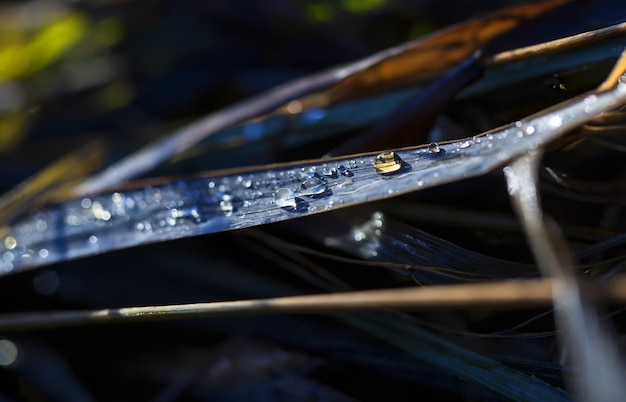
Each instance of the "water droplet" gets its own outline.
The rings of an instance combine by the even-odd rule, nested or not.
[[[177,208],[172,208],[170,211],[170,219],[173,220],[173,225],[168,219],[168,223],[172,226],[176,223],[176,219],[181,218],[185,219],[189,219],[197,223],[201,221],[201,217],[199,211],[197,207],[192,207],[186,208],[181,209]]]
[[[377,173],[382,174],[386,174],[393,173],[399,171],[402,167],[404,163],[400,156],[393,151],[386,151],[388,152],[383,152],[376,156],[374,160],[374,166]]]
[[[550,117],[548,121],[548,126],[551,128],[555,129],[560,127],[562,123],[562,117],[559,115],[555,115],[551,117]]]
[[[535,133],[535,127],[531,125],[531,126],[526,127],[525,130],[524,130],[527,135],[531,135]]]
[[[237,211],[240,207],[244,205],[244,203],[241,199],[229,195],[228,197],[222,199],[219,204],[220,209],[226,216],[230,216]],[[198,218],[197,222],[200,222],[202,219]]]
[[[97,236],[93,235],[91,235],[90,237],[89,235],[88,242],[91,244],[96,244],[98,240]]]
[[[515,123],[515,127],[519,128],[523,127],[523,125],[522,121],[516,121]]]
[[[8,339],[0,339],[0,367],[10,367],[14,365],[18,359],[18,348],[15,343],[14,343]]]
[[[477,144],[480,144],[482,141],[482,137],[480,136],[476,136],[472,138],[475,140],[473,141]]]
[[[124,198],[123,194],[116,192],[117,193],[113,193],[111,197],[112,202],[117,203],[122,203],[124,199]]]
[[[13,253],[14,252],[7,251],[3,253],[3,261],[11,263],[9,262],[12,262],[14,260],[15,256]]]
[[[150,193],[146,193],[148,194],[145,194],[144,200],[146,204],[154,202],[154,196]]]
[[[77,215],[71,214],[66,217],[66,223],[71,226],[76,226],[80,224],[80,219]]]
[[[317,176],[313,176],[306,179],[301,185],[301,190],[300,194],[307,196],[318,196],[324,194],[328,189],[323,179]]]
[[[87,209],[91,207],[92,203],[92,201],[88,198],[83,198],[80,203],[83,208]]]
[[[146,220],[142,222],[138,222],[136,225],[136,229],[139,231],[146,233],[148,233],[152,231],[152,227],[151,223],[147,220]]]
[[[246,179],[242,181],[242,184],[244,188],[252,188],[253,183],[252,180],[248,179]]]
[[[465,149],[470,147],[471,145],[472,144],[468,141],[463,141],[457,146],[461,149]]]
[[[233,200],[224,200],[220,201],[219,206],[220,210],[227,216],[231,216],[235,210],[236,209],[232,201]],[[196,220],[198,222],[199,220],[200,219]]]
[[[17,245],[17,241],[14,237],[10,236],[7,236],[4,240],[4,244],[5,248],[10,250],[15,249]]]
[[[332,167],[326,167],[322,170],[322,174],[327,177],[331,178],[335,178],[338,177],[338,173],[336,168]]]
[[[302,112],[303,108],[303,107],[301,102],[297,100],[292,100],[294,101],[289,102],[286,107],[288,112],[291,114],[296,114]]]
[[[349,177],[353,176],[353,174],[349,169],[342,165],[340,165],[337,170],[339,174]]]
[[[313,176],[317,174],[316,169],[314,166],[311,166],[307,167],[303,167],[301,168],[300,177],[303,178],[308,178]]]
[[[358,242],[360,242],[366,239],[367,236],[365,232],[362,230],[358,228],[355,228],[353,231],[353,239]]]
[[[49,251],[47,249],[43,248],[39,250],[38,254],[40,258],[44,259],[48,257],[49,255]]]
[[[282,208],[295,209],[297,206],[297,204],[294,193],[291,189],[285,188],[280,188],[275,191],[274,196],[274,201],[276,205]]]
[[[39,232],[43,232],[47,230],[48,226],[46,219],[40,218],[35,221],[35,229]]]
[[[584,107],[584,111],[587,113],[591,112],[592,108],[592,106],[597,100],[597,96],[595,95],[590,95],[583,100]]]
[[[131,209],[132,209],[135,207],[136,203],[134,198],[130,197],[126,197],[124,203],[126,208]]]
[[[111,213],[105,209],[104,208],[100,202],[96,201],[91,204],[91,209],[93,214],[95,218],[100,220],[107,221],[111,219]]]
[[[439,146],[436,142],[434,142],[429,144],[428,151],[430,154],[439,153],[441,150]]]

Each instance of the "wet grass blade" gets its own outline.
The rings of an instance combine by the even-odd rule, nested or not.
[[[427,79],[438,76],[462,61],[500,35],[541,14],[567,2],[563,0],[548,0],[540,3],[516,7],[439,32],[430,37],[395,46],[358,61],[284,84],[265,93],[233,105],[186,126],[130,155],[76,187],[75,194],[91,194],[121,183],[146,172],[177,155],[213,133],[268,112],[310,93],[333,87],[325,92],[324,97],[335,98],[334,91],[345,96],[365,87],[369,91],[380,86],[388,86],[390,82],[398,83],[407,77]]]
[[[266,224],[387,198],[484,174],[528,152],[551,142],[603,112],[613,110],[626,103],[626,83],[620,83],[614,89],[599,93],[587,93],[506,126],[473,138],[421,147],[407,148],[390,153],[353,155],[346,157],[267,166],[219,172],[189,179],[165,179],[139,183],[88,198],[79,198],[38,210],[5,228],[0,249],[6,256],[0,264],[0,271],[5,274],[60,261],[148,243]]]

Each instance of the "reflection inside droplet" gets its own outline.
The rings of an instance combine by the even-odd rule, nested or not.
[[[111,219],[111,213],[103,207],[103,206],[100,202],[96,201],[91,204],[91,209],[93,214],[95,218],[100,220],[107,221]]]
[[[17,245],[17,241],[14,237],[10,236],[7,236],[4,240],[4,245],[7,249],[11,250],[15,248]]]
[[[235,197],[228,193],[227,193],[222,196],[222,199],[219,203],[219,208],[226,216],[230,216],[238,210],[245,203],[237,197]],[[197,222],[200,222],[202,219],[198,218]]]
[[[436,142],[432,142],[434,143],[430,143],[428,148],[428,152],[432,154],[435,153],[439,153],[441,150],[439,146]]]
[[[285,188],[280,188],[275,191],[274,197],[274,201],[276,205],[282,208],[288,208],[295,209],[297,206],[297,204],[294,193],[291,189]]]
[[[325,182],[319,176],[313,176],[306,179],[301,185],[301,194],[308,196],[318,196],[324,194],[328,189]]]
[[[382,174],[387,174],[396,172],[402,168],[403,164],[403,160],[393,151],[386,151],[388,152],[383,152],[376,156],[374,160],[374,166],[377,173]]]
[[[560,127],[562,123],[562,119],[561,116],[557,115],[550,117],[548,121],[548,126],[551,128],[558,128]]]
[[[349,169],[342,165],[340,165],[337,170],[339,174],[349,177],[353,176],[353,174]]]
[[[360,242],[366,239],[366,233],[362,230],[359,228],[357,228],[353,230],[353,239],[358,242]]]
[[[322,174],[327,177],[334,178],[336,178],[338,175],[337,169],[333,167],[327,167],[322,170]]]

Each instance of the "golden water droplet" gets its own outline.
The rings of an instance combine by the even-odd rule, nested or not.
[[[10,250],[15,249],[17,245],[17,241],[15,238],[11,236],[7,236],[4,240],[4,244],[6,248]]]
[[[374,166],[377,172],[381,174],[386,174],[396,172],[402,168],[404,161],[393,151],[387,151],[381,153],[375,157],[374,162]]]

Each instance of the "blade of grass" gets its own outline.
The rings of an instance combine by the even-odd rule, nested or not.
[[[409,326],[391,316],[370,314],[354,315],[340,314],[340,319],[404,351],[413,357],[425,363],[455,375],[464,380],[490,390],[500,397],[516,401],[571,401],[569,395],[537,379],[509,368],[493,360],[460,347],[444,340],[414,326]]]
[[[25,180],[12,190],[0,196],[0,222],[6,224],[13,217],[37,203],[41,204],[55,197],[62,198],[64,191],[68,191],[78,180],[83,179],[100,168],[104,162],[103,156],[105,145],[102,141],[93,141],[82,147],[71,152],[34,175]],[[64,194],[63,198],[68,197]]]
[[[536,180],[541,153],[531,153],[519,159],[505,169],[510,194],[517,212],[523,225],[529,242],[539,266],[545,276],[553,277],[555,313],[559,327],[564,330],[561,334],[561,343],[572,356],[574,370],[570,379],[571,385],[581,400],[608,401],[619,400],[626,392],[626,388],[622,380],[626,372],[620,358],[619,350],[610,332],[600,323],[590,301],[576,277],[576,273],[564,240],[558,235],[553,223],[548,221],[543,215],[538,200],[538,186]]]
[[[524,309],[550,306],[553,296],[554,282],[550,279],[530,279],[515,281],[501,281],[448,285],[437,285],[415,288],[401,288],[333,293],[260,299],[172,305],[134,307],[85,311],[68,311],[24,313],[12,313],[0,315],[0,331],[27,330],[130,321],[150,321],[247,315],[274,314],[317,313],[371,309],[379,310],[392,308],[414,310],[456,308]],[[600,285],[591,293],[593,297],[616,303],[626,303],[626,277],[618,277],[609,283]]]
[[[496,37],[518,26],[525,21],[563,4],[567,0],[549,0],[539,3],[514,7],[474,21],[467,22],[437,33],[427,38],[409,42],[384,50],[361,60],[334,68],[284,84],[257,96],[235,104],[184,127],[130,155],[74,188],[76,195],[91,194],[128,180],[150,170],[212,134],[233,125],[271,111],[297,98],[336,85],[332,90],[342,93],[364,86],[370,89],[378,85],[388,85],[388,81],[397,81],[406,76],[415,77],[420,70],[422,76],[437,76],[467,57]],[[332,97],[331,91],[324,95]]]
[[[484,174],[532,150],[540,148],[605,111],[617,109],[626,103],[626,83],[621,83],[609,91],[587,93],[511,124],[485,133],[474,138],[442,143],[433,148],[421,146],[398,150],[397,155],[402,158],[401,168],[393,174],[380,174],[375,167],[375,153],[215,172],[189,179],[165,178],[137,183],[89,198],[79,198],[41,209],[17,221],[12,227],[4,228],[0,250],[4,256],[0,263],[0,275],[65,260],[143,244],[272,223],[387,198]]]

